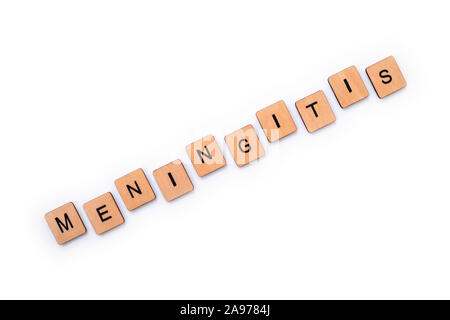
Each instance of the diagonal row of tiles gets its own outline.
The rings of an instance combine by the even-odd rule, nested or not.
[[[58,244],[63,244],[85,233],[86,229],[72,201],[46,214],[45,218]],[[143,170],[138,169],[114,181],[116,187],[127,209],[131,211],[155,199],[155,194]],[[108,192],[84,204],[83,208],[97,234],[101,234],[114,228],[123,223],[124,219],[111,193]],[[273,142],[293,133],[297,128],[283,100],[281,100],[257,112],[256,116],[269,142]],[[296,102],[296,107],[307,130],[311,133],[334,122],[336,118],[323,91],[319,91]],[[225,166],[226,161],[213,135],[209,135],[187,146],[186,150],[198,175],[202,177]],[[394,58],[391,56],[366,68],[366,72],[379,98],[383,98],[397,91],[406,86],[406,82]],[[248,125],[226,136],[225,141],[237,165],[241,167],[263,156],[264,151],[253,125]],[[171,201],[193,190],[193,185],[181,161],[177,160],[153,171],[154,177],[162,193],[167,201]],[[367,97],[368,92],[356,67],[352,66],[330,77],[328,81],[341,107],[345,108]]]

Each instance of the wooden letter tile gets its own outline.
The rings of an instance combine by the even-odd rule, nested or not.
[[[335,116],[323,91],[321,90],[313,94],[296,102],[296,107],[308,131],[311,133],[319,129],[332,123],[336,120]]]
[[[83,207],[94,229],[97,234],[101,234],[114,228],[124,223],[124,219],[111,193],[108,192],[86,203],[85,203]]]
[[[133,210],[155,199],[155,195],[151,186],[143,170],[142,169],[138,169],[116,180],[115,183],[117,189],[120,195],[128,210]]]
[[[341,107],[345,108],[369,96],[366,88],[356,67],[352,66],[330,77],[329,77],[328,81]]]
[[[86,233],[86,229],[73,203],[70,202],[46,214],[45,215],[45,219],[51,230],[58,244],[63,244]]]
[[[254,129],[252,125],[248,125],[226,136],[225,139],[227,145],[237,165],[241,167],[261,157],[265,154],[264,150]]]
[[[406,86],[406,82],[401,72],[397,63],[393,56],[389,57],[372,65],[366,68],[366,72],[377,94],[380,99],[385,97],[405,87]]]
[[[176,160],[158,169],[154,170],[153,174],[156,181],[164,196],[167,201],[171,201],[193,190],[194,188],[190,179],[181,161],[180,160]]]
[[[265,108],[257,112],[256,115],[260,124],[264,131],[269,142],[273,142],[278,140],[296,131],[297,128],[286,106],[285,102],[282,100]]]
[[[186,150],[197,173],[200,177],[204,176],[225,166],[226,162],[220,149],[219,146],[215,140],[214,136],[209,135],[205,137],[187,146],[186,145]]]

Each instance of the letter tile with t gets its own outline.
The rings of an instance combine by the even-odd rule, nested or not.
[[[332,123],[336,120],[335,116],[323,91],[321,90],[304,98],[300,100],[295,103],[297,109],[307,130],[311,133],[319,129]]]

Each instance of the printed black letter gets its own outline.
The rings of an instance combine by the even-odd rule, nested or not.
[[[132,198],[134,198],[134,194],[131,192],[133,191],[139,194],[142,194],[142,190],[141,192],[139,185],[138,187],[137,181],[135,181],[136,189],[133,187],[129,185],[126,185],[127,189],[130,194]]]
[[[277,118],[276,118],[275,114],[272,114],[272,117],[278,129],[279,127],[280,129],[280,125]]]
[[[67,213],[65,213],[64,216],[65,220],[65,224],[61,222],[59,218],[57,217],[56,216],[55,220],[61,232],[61,233],[65,233],[64,232],[62,228],[63,226],[66,231],[70,230],[69,229],[69,225],[70,223],[70,227],[73,228],[73,225]]]
[[[112,218],[111,216],[103,217],[104,215],[108,213],[108,210],[106,210],[102,212],[100,211],[105,208],[106,208],[106,205],[104,205],[96,209],[97,212],[99,216],[101,221],[104,222]]]
[[[200,150],[196,150],[198,155],[200,158],[202,163],[205,163],[204,158],[203,160],[203,156],[208,157],[206,158],[212,159],[212,156],[207,147],[208,146],[204,146],[205,151],[206,149],[207,154],[206,154]]]
[[[314,107],[314,104],[315,106],[318,102],[316,101],[306,106],[306,108],[312,108],[313,111],[316,118],[318,117],[318,114]]]
[[[239,148],[243,153],[247,153],[250,152],[251,148],[250,144],[248,144],[248,140],[246,139],[241,139],[239,142]],[[242,147],[242,143],[244,142],[247,143],[243,146],[247,149],[244,150]]]
[[[379,75],[382,79],[387,78],[387,80],[382,80],[382,83],[385,84],[389,84],[392,80],[392,76],[388,75],[389,71],[385,69],[384,69],[380,71]]]
[[[349,92],[352,93],[352,90],[347,80],[348,79],[345,79],[343,80]]]
[[[170,171],[168,174],[168,175],[174,187],[178,186],[177,185]]]

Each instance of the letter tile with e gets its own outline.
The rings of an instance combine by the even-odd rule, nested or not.
[[[112,194],[108,192],[84,204],[83,207],[96,233],[100,235],[124,223],[124,219],[116,203]]]

